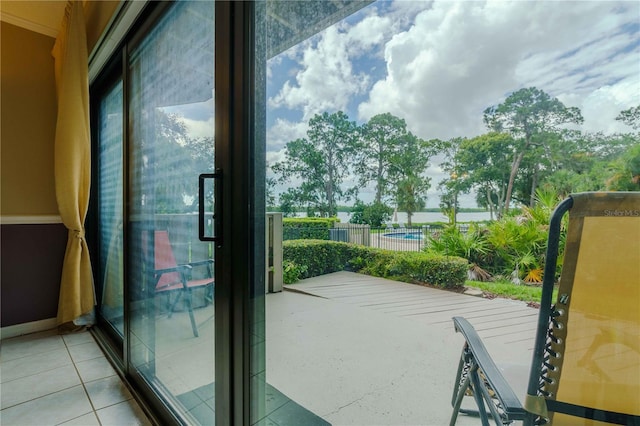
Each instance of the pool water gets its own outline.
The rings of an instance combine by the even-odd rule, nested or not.
[[[423,236],[422,232],[396,232],[394,233],[388,233],[382,234],[386,237],[397,239],[414,240],[422,240]]]

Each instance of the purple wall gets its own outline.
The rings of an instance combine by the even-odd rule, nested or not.
[[[0,325],[3,327],[56,317],[62,265],[67,241],[67,230],[63,224],[3,224],[0,231],[1,247],[0,285],[1,305]]]

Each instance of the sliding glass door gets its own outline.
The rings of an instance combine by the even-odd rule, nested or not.
[[[265,285],[265,173],[269,115],[267,111],[267,92],[273,78],[268,61],[366,4],[359,2],[238,2],[182,1],[178,2],[150,2],[127,29],[103,71],[92,84],[92,113],[94,130],[93,243],[99,326],[112,348],[113,359],[162,424],[268,424],[283,416],[301,424],[319,417],[290,400],[270,383],[266,370]]]
[[[92,113],[94,128],[93,246],[100,336],[112,350],[113,359],[162,423],[211,424],[258,422],[264,405],[264,158],[254,141],[253,4],[205,1],[157,2],[150,1],[92,85]]]
[[[145,381],[191,424],[210,424],[214,414],[214,333],[216,319],[214,305],[214,248],[211,242],[201,242],[198,237],[198,175],[214,171],[214,2],[178,2],[166,10],[150,31],[143,32],[128,46],[127,59],[128,95],[126,100],[128,109],[128,231],[127,246],[128,250],[129,344],[129,369]]]
[[[97,120],[98,185],[100,189],[97,210],[99,226],[98,276],[97,285],[100,291],[99,310],[106,325],[117,340],[123,339],[124,331],[123,261],[122,255],[124,219],[123,214],[123,100],[123,87],[122,80],[118,78],[115,82],[109,85],[100,100]]]

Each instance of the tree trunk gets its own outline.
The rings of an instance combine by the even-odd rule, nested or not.
[[[334,173],[333,164],[333,156],[329,154],[328,161],[328,182],[326,186],[326,193],[328,204],[328,216],[331,217],[333,216],[335,199],[334,201],[334,190],[333,186],[334,184],[334,180],[333,171]]]
[[[383,182],[382,175],[384,167],[381,154],[379,154],[378,159],[377,184],[376,193],[376,197],[375,201],[378,203],[381,203]]]
[[[520,153],[517,154],[512,165],[508,183],[503,212],[504,214],[508,213],[509,208],[514,184],[515,178],[519,169],[519,167],[524,156],[529,143],[527,142]]]
[[[537,164],[534,169],[534,173],[532,179],[532,183],[530,195],[530,207],[534,207],[535,205],[535,196],[537,188],[538,180],[538,169]]]
[[[494,212],[495,208],[494,204],[491,199],[491,191],[488,189],[487,189],[486,193],[487,203],[488,207],[489,205],[490,216],[490,220],[493,220],[494,218]]]

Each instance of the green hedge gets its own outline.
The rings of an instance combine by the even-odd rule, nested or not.
[[[333,228],[334,224],[340,220],[335,217],[330,218],[283,218],[283,240],[312,239],[325,240],[329,240],[329,229]]]
[[[289,272],[287,279],[287,283],[295,282],[297,273],[297,280],[344,270],[358,271],[369,275],[393,279],[407,282],[428,284],[445,288],[455,288],[463,285],[467,277],[468,264],[467,260],[457,257],[435,255],[421,252],[399,252],[333,241],[311,240],[291,240],[283,243],[283,256],[285,267]]]
[[[299,279],[302,279],[334,272],[344,270],[348,263],[351,257],[351,244],[333,241],[315,240],[291,240],[283,242],[283,261],[306,267],[306,270],[300,275]]]

